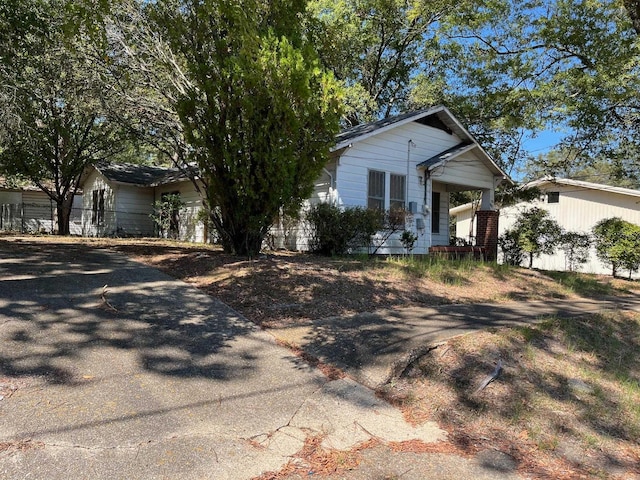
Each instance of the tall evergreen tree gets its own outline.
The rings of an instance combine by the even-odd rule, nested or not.
[[[187,147],[184,161],[197,163],[211,218],[226,251],[244,255],[254,255],[260,250],[263,239],[281,210],[297,210],[312,191],[313,184],[327,160],[328,151],[337,129],[340,112],[339,90],[337,82],[321,68],[311,44],[302,32],[302,19],[306,11],[306,0],[284,0],[268,2],[257,0],[197,0],[166,1],[147,5],[156,30],[175,56],[174,66],[185,79],[174,92],[175,101],[171,105],[176,111]]]

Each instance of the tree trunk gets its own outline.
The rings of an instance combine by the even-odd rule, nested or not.
[[[56,202],[57,220],[58,231],[58,235],[65,235],[65,236],[70,234],[70,219],[73,200],[73,195],[69,198],[61,199]]]
[[[226,213],[221,209],[210,214],[210,218],[219,234],[223,249],[226,253],[244,256],[251,258],[259,254],[268,228],[263,225],[257,226],[260,222],[237,215],[236,212]]]
[[[529,264],[528,268],[531,269],[532,269],[533,261],[534,256],[533,253],[529,253]]]
[[[235,235],[228,235],[229,241],[227,246],[223,241],[223,248],[230,253],[242,256],[246,256],[252,258],[258,255],[261,249],[264,238],[264,235],[259,232],[255,232],[245,231]]]
[[[632,24],[637,33],[640,34],[640,1],[636,0],[623,0],[623,3],[632,21]]]

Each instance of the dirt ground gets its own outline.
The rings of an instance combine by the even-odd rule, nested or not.
[[[251,260],[224,254],[218,247],[161,241],[82,239],[83,242],[116,250],[144,263],[154,266],[175,277],[198,286],[231,306],[259,325],[267,327],[279,327],[310,322],[328,316],[347,315],[389,308],[456,303],[501,302],[513,300],[541,300],[551,297],[570,297],[576,294],[536,270],[509,269],[474,263],[448,267],[439,264],[427,272],[416,271],[401,261],[396,262],[385,259],[351,258],[329,258],[285,252],[271,252]]]
[[[531,330],[505,329],[455,339],[417,360],[402,378],[394,379],[378,393],[401,409],[408,420],[416,424],[435,419],[450,432],[450,441],[437,447],[415,444],[385,446],[403,452],[453,453],[469,456],[490,448],[507,453],[517,462],[519,471],[530,478],[640,478],[640,357],[640,315],[618,312],[612,316],[585,319],[582,323],[565,324],[557,318]],[[454,303],[495,302],[537,300],[553,297],[574,298],[603,295],[638,295],[639,283],[594,276],[556,274],[467,262],[437,263],[424,268],[418,263],[385,259],[349,258],[332,259],[282,252],[268,253],[252,260],[226,255],[218,247],[153,240],[63,239],[118,251],[207,291],[264,328],[307,324],[324,317],[359,313],[389,308]],[[339,476],[341,470],[358,463],[361,451],[350,452],[348,463],[343,454],[320,452],[311,445],[301,460],[304,468]],[[476,390],[478,383],[496,368],[500,361],[500,377],[480,391]],[[267,478],[295,478],[296,468],[273,473]]]

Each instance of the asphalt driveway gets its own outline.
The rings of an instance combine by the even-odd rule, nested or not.
[[[407,424],[398,411],[375,397],[372,390],[400,372],[413,358],[450,337],[485,328],[526,324],[548,315],[571,316],[617,308],[640,310],[640,301],[634,294],[622,299],[551,299],[545,302],[492,305],[447,305],[431,308],[410,308],[323,319],[303,328],[273,330],[267,334],[227,306],[195,288],[116,253],[84,245],[26,238],[0,238],[0,479],[122,478],[247,479],[281,468],[303,448],[305,439],[321,435],[323,448],[345,450],[374,438],[380,446],[366,451],[359,468],[330,478],[477,479],[516,479],[514,459],[490,449],[471,459],[452,456],[391,453],[385,443],[416,439],[431,443],[446,436],[433,422],[416,428]],[[346,371],[352,379],[330,380],[275,342],[274,337],[303,346],[307,352]]]
[[[433,423],[414,428],[405,423],[398,411],[376,398],[371,391],[348,379],[329,381],[232,309],[190,286],[114,253],[81,245],[1,239],[0,248],[0,479],[136,478],[247,478],[282,467],[302,446],[308,435],[323,435],[325,447],[345,449],[373,437],[384,440],[399,441],[417,438],[429,443],[445,436]],[[491,466],[478,473],[492,479]]]

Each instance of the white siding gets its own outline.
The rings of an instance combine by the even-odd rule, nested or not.
[[[337,189],[339,193],[339,204],[347,206],[366,206],[367,196],[368,170],[377,170],[402,175],[410,175],[408,180],[409,190],[409,201],[417,201],[422,204],[424,189],[420,184],[418,178],[421,174],[416,168],[417,164],[442,152],[460,143],[460,139],[441,130],[413,122],[372,137],[355,144],[344,152],[339,161],[337,177]],[[409,141],[413,141],[413,146],[409,149]]]
[[[112,234],[117,230],[114,192],[111,186],[101,174],[94,170],[88,177],[83,185],[82,235],[87,236],[103,236]],[[100,225],[92,223],[93,203],[93,191],[101,189],[105,189],[104,198],[104,222]]]
[[[385,208],[389,207],[390,174],[408,175],[407,181],[408,189],[407,208],[409,202],[417,202],[417,211],[408,227],[418,238],[413,253],[426,253],[430,244],[448,244],[448,230],[446,226],[448,215],[448,196],[444,191],[441,197],[441,221],[441,233],[432,238],[430,214],[422,214],[426,196],[427,206],[431,203],[431,193],[421,170],[416,169],[418,164],[460,143],[460,138],[439,129],[412,122],[357,143],[343,153],[339,161],[336,180],[339,204],[346,206],[367,206],[368,171],[373,170],[386,172],[385,185],[386,190],[385,201]],[[404,252],[397,235],[387,242],[388,247],[378,250],[383,254],[399,254]],[[418,231],[415,224],[420,219],[426,227]]]
[[[15,192],[0,192],[0,228],[7,230],[14,230],[35,233],[57,233],[57,212],[56,205],[47,194],[39,190],[24,190]],[[70,233],[80,235],[81,231],[80,215],[82,207],[82,195],[76,195],[73,202],[70,223]]]
[[[535,206],[547,210],[554,219],[567,231],[590,233],[595,224],[604,219],[614,217],[618,217],[635,224],[640,225],[640,198],[621,194],[567,185],[552,185],[545,187],[546,191],[560,192],[559,203],[547,203],[545,194],[541,200],[532,202],[520,203],[512,207],[503,208],[500,212],[499,233],[503,234],[505,230],[511,228],[520,212]],[[565,270],[565,255],[561,250],[554,255],[544,255],[539,258],[534,259],[533,267],[546,270]],[[580,267],[580,271],[599,274],[611,274],[610,269],[602,264],[592,248],[589,262]]]
[[[335,158],[327,164],[314,184],[314,190],[312,195],[309,200],[311,205],[314,205],[321,202],[335,203],[336,197],[335,181],[337,170],[337,163]]]
[[[446,189],[446,185],[433,182],[433,191],[441,193],[440,194],[439,225],[438,233],[434,232],[433,231],[430,246],[449,245],[449,198]],[[426,228],[428,229],[432,228],[431,219],[429,216],[427,219],[429,223]]]
[[[179,239],[194,242],[203,242],[207,241],[208,232],[206,232],[205,225],[198,217],[199,213],[203,206],[201,197],[192,182],[189,180],[160,186],[155,189],[155,200],[160,201],[163,193],[167,193],[178,192],[182,201],[184,202],[184,206],[181,210],[179,216]]]
[[[189,241],[204,241],[205,235],[204,225],[197,218],[198,213],[202,206],[200,196],[190,181],[184,181],[157,187],[145,187],[123,184],[113,184],[98,172],[94,170],[87,178],[83,186],[84,191],[82,211],[82,234],[88,236],[156,236],[156,230],[155,225],[151,217],[154,207],[154,202],[161,199],[162,193],[178,191],[186,205],[181,213],[180,238]],[[105,189],[105,209],[103,225],[92,225],[93,203],[93,191]]]
[[[317,182],[310,204],[330,200],[343,207],[367,207],[369,171],[385,172],[384,208],[389,209],[391,174],[405,176],[407,189],[406,208],[415,201],[416,210],[406,227],[418,237],[413,253],[427,253],[430,245],[449,245],[448,211],[450,191],[464,189],[494,189],[493,172],[472,152],[465,153],[433,171],[432,178],[427,178],[423,169],[418,169],[417,165],[461,143],[461,139],[440,129],[423,125],[416,122],[409,122],[357,142],[343,151],[337,161],[332,161],[327,168],[330,174],[324,172]],[[431,200],[432,188],[441,193],[439,234],[431,234]],[[275,244],[280,247],[295,244],[296,248],[305,249],[308,243],[303,224],[297,230],[299,238],[294,242],[276,238]],[[383,254],[403,254],[403,248],[399,240],[399,235],[395,235],[377,252]],[[286,233],[283,225],[272,230],[273,237],[282,237]],[[331,190],[331,176],[334,182],[335,190]],[[416,228],[421,223],[425,228]]]
[[[56,231],[56,204],[42,191],[25,191],[22,193],[23,211],[24,216],[23,223],[23,231],[29,232],[52,233]]]
[[[452,185],[471,186],[477,189],[494,189],[494,177],[492,172],[486,167],[475,153],[468,152],[446,163],[441,167],[435,168],[431,174],[431,178],[435,181]]]
[[[0,191],[0,229],[10,231],[20,231],[22,228],[22,219],[21,215],[22,211],[22,192],[4,191]]]
[[[153,212],[154,192],[152,187],[146,188],[128,185],[117,184],[111,186],[114,192],[116,227],[112,232],[106,233],[121,236],[154,236],[154,228],[153,221],[150,216]]]
[[[474,239],[476,235],[475,211],[472,207],[460,212],[455,215],[456,227],[456,237],[459,238],[465,239],[466,241],[470,241],[472,236]]]

